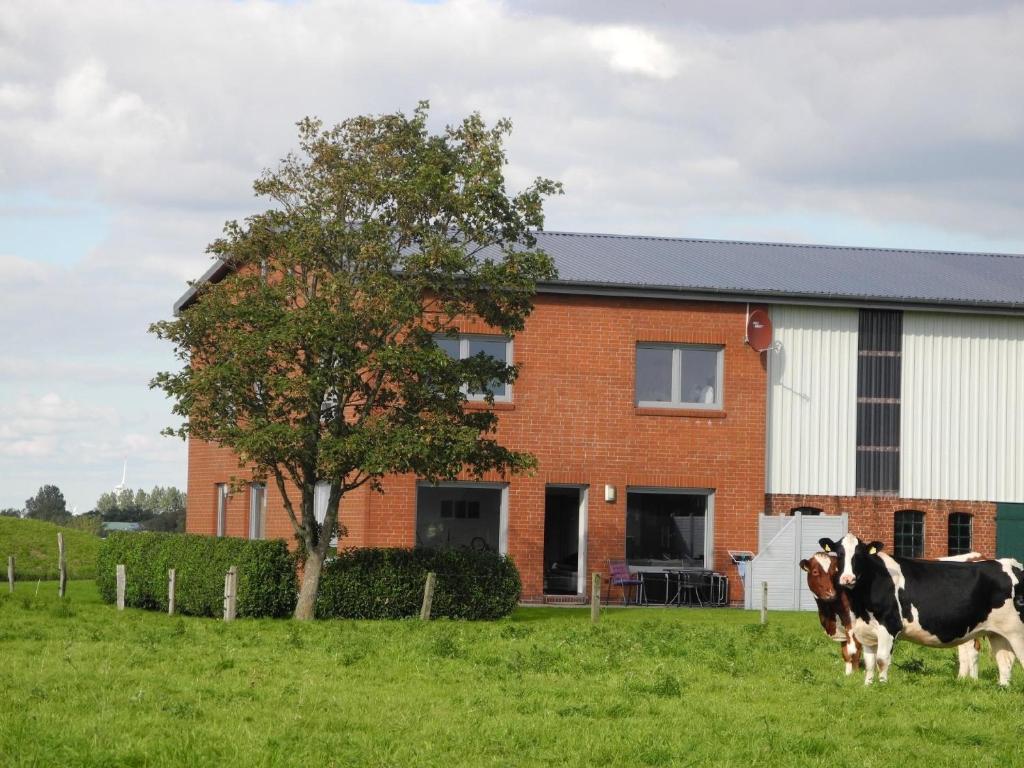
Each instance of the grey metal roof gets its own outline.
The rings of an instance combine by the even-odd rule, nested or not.
[[[537,244],[553,258],[559,274],[558,280],[540,286],[543,292],[559,292],[703,298],[738,301],[751,300],[860,305],[899,305],[1024,313],[1024,259],[1023,255],[891,249],[559,232],[538,232]],[[198,282],[217,281],[226,273],[226,267],[217,261]],[[175,313],[188,305],[196,293],[192,287],[174,304]]]
[[[969,306],[1024,310],[1024,256],[992,254],[909,250],[572,233],[538,232],[538,245],[553,257],[559,272],[558,284],[657,291],[725,294],[735,298],[770,297],[854,302]]]

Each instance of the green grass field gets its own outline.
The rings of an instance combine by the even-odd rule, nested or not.
[[[51,523],[36,520],[0,517],[0,568],[3,574],[1,578],[6,580],[7,556],[14,555],[16,559],[16,579],[21,580],[56,579],[58,574],[57,532],[63,532],[65,540],[69,577],[73,579],[94,579],[96,560],[101,541],[97,536],[84,531],[57,526]]]
[[[224,622],[133,611],[121,613],[99,602],[92,582],[72,582],[63,606],[53,584],[19,584],[14,596],[0,595],[0,766],[659,766],[720,765],[907,766],[911,765],[1004,766],[1024,763],[1024,674],[1018,667],[1011,691],[996,689],[994,665],[985,656],[980,683],[955,681],[955,653],[899,645],[891,683],[864,690],[860,676],[844,680],[837,650],[821,633],[813,614],[772,614],[768,627],[758,626],[756,614],[732,610],[608,609],[595,629],[583,609],[520,609],[509,619],[492,623],[327,621],[310,624],[271,620]]]

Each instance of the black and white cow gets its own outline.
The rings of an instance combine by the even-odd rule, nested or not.
[[[825,551],[837,553],[840,564],[839,585],[849,592],[854,613],[858,620],[854,632],[863,645],[866,685],[873,682],[877,665],[880,680],[887,681],[893,643],[899,636],[925,646],[949,647],[983,635],[988,636],[999,670],[999,685],[1008,685],[1014,657],[1024,660],[1024,574],[1020,562],[1009,559],[968,562],[948,562],[895,558],[883,552],[881,542],[865,543],[849,532],[838,543],[824,537],[819,543]]]

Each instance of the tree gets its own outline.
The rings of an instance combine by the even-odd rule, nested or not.
[[[149,494],[143,490],[122,489],[119,493],[105,492],[97,499],[96,512],[104,521],[139,522],[148,530],[184,532],[186,501],[186,494],[175,487],[167,487],[155,486]]]
[[[5,508],[0,511],[0,516],[5,517],[12,517],[19,518],[23,515],[23,510],[12,508]]]
[[[493,382],[510,383],[519,369],[484,355],[454,361],[435,343],[435,335],[456,333],[460,318],[479,317],[500,334],[511,335],[524,327],[538,282],[556,276],[551,259],[536,247],[532,232],[543,225],[543,198],[562,191],[558,183],[539,178],[517,195],[506,193],[504,140],[512,128],[507,119],[488,127],[477,113],[434,135],[427,130],[428,105],[423,101],[410,118],[402,113],[355,117],[326,130],[318,119],[298,122],[300,153],[291,153],[254,183],[254,191],[272,206],[240,223],[232,221],[208,250],[230,268],[223,281],[197,286],[197,300],[175,319],[152,324],[151,331],[174,344],[182,370],[157,374],[151,385],[169,395],[184,423],[169,433],[229,446],[257,479],[275,482],[305,562],[295,618],[312,619],[323,560],[336,530],[339,500],[364,483],[379,491],[385,473],[412,473],[431,481],[492,471],[506,475],[535,467],[534,457],[502,446],[496,438],[496,415],[489,409],[464,409],[467,388],[481,393]],[[314,486],[319,479],[332,483],[325,519],[320,526],[314,516]]]
[[[57,523],[66,522],[71,516],[66,507],[66,501],[60,489],[54,485],[45,485],[40,488],[35,497],[25,500],[25,517]]]

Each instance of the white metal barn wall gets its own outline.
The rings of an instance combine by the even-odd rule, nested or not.
[[[854,309],[834,309],[777,305],[770,307],[775,340],[781,343],[781,351],[767,353],[769,370],[766,493],[805,494],[851,496],[855,494],[856,447],[856,408],[858,312]]]
[[[1024,318],[905,312],[903,322],[901,448],[901,497],[1018,502],[1024,501]]]
[[[759,554],[746,565],[746,574],[744,579],[745,607],[749,609],[761,609],[761,582],[768,582],[768,609],[773,610],[815,610],[817,606],[811,592],[807,587],[804,573],[799,566],[799,561],[819,551],[818,540],[824,536],[838,541],[848,531],[848,520],[846,514],[835,516],[807,516],[796,514],[792,516],[774,516],[760,515],[759,520]]]

